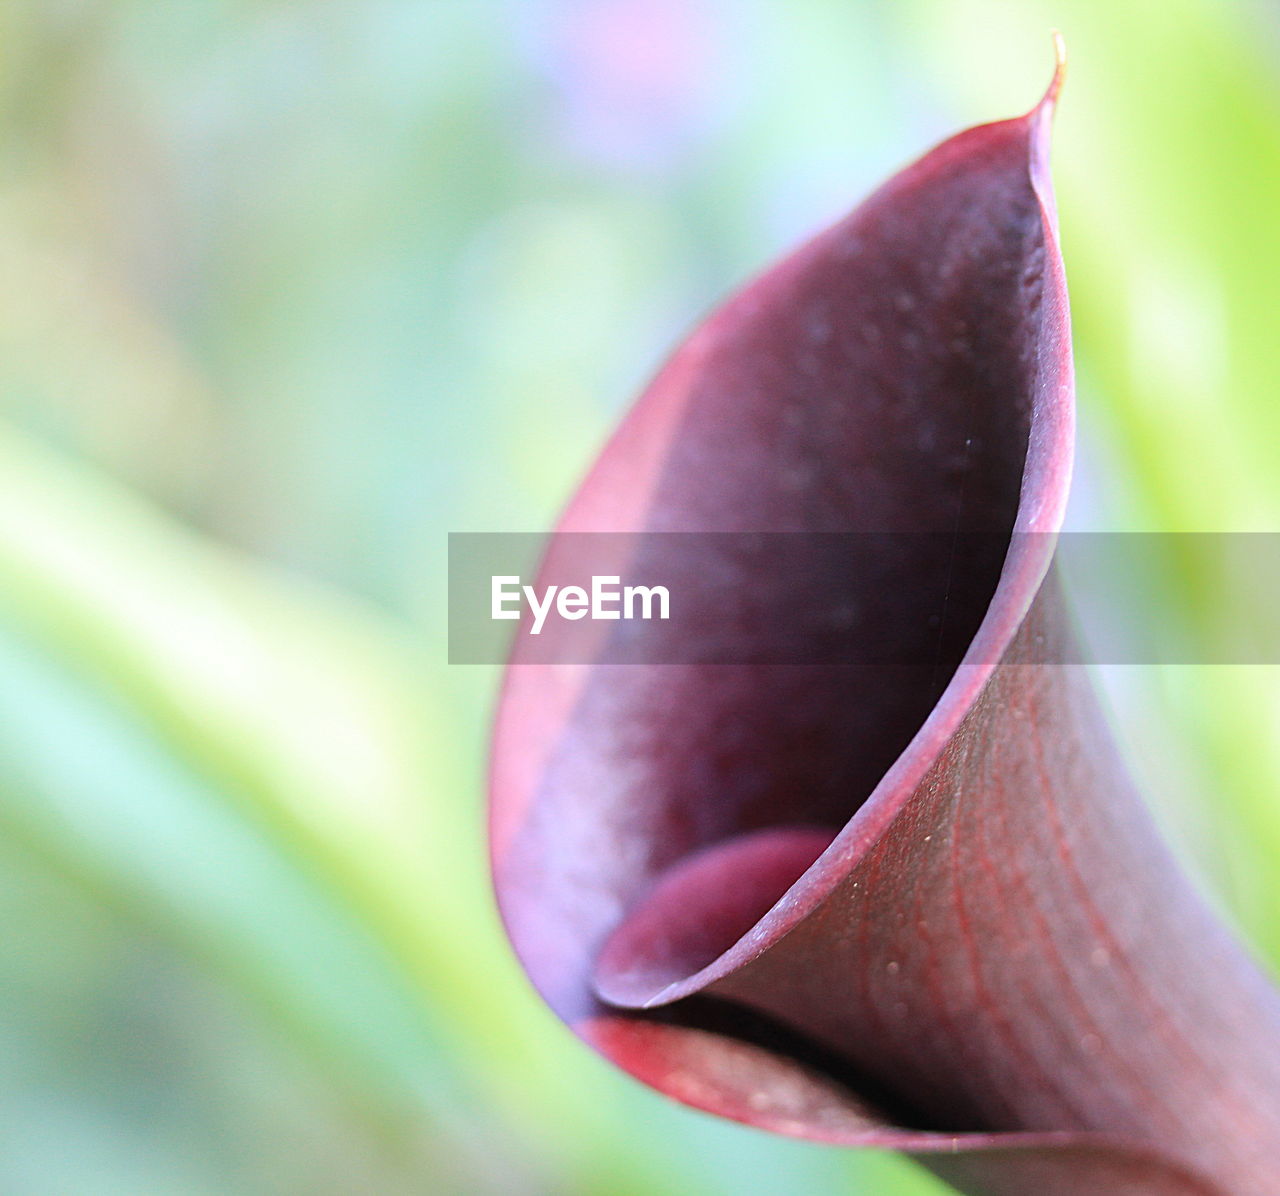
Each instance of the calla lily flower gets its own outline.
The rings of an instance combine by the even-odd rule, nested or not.
[[[498,902],[516,952],[550,1006],[582,1039],[633,1076],[686,1104],[757,1127],[826,1143],[905,1150],[964,1192],[1271,1196],[1280,1191],[1280,996],[1171,858],[1120,759],[1083,667],[1061,663],[1074,655],[1051,558],[1070,483],[1074,401],[1068,301],[1047,162],[1050,124],[1062,80],[1062,58],[1046,95],[1027,115],[961,132],[901,172],[851,213],[733,295],[684,342],[629,413],[563,515],[558,532],[923,532],[955,535],[954,599],[938,664],[525,663],[518,647],[506,674],[492,753],[492,851]],[[911,603],[913,572],[933,576],[937,535],[893,566],[895,602],[874,570],[849,581],[857,635],[897,645],[941,639]],[[819,535],[783,577],[733,577],[734,559],[716,562],[735,581],[782,602],[829,571]],[[965,552],[963,532],[999,537],[1001,553]],[[748,618],[733,633],[749,640],[759,629]]]

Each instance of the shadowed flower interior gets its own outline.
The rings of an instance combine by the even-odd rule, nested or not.
[[[957,138],[889,184],[855,213],[746,288],[708,321],[665,368],[619,433],[583,490],[625,493],[635,484],[615,462],[648,436],[646,408],[666,408],[672,428],[632,524],[645,531],[885,532],[878,561],[831,559],[820,535],[784,575],[747,575],[730,548],[699,567],[761,595],[748,622],[687,619],[705,638],[684,653],[713,652],[710,636],[730,636],[745,656],[785,618],[805,626],[804,611],[839,600],[861,638],[895,660],[931,659],[931,664],[610,667],[585,670],[559,744],[541,779],[520,850],[544,860],[578,838],[594,845],[574,866],[574,883],[550,876],[539,901],[573,914],[556,935],[582,934],[575,952],[593,953],[620,913],[645,902],[603,960],[596,979],[609,999],[643,1005],[658,989],[714,960],[772,907],[862,805],[933,709],[989,607],[1018,507],[1029,428],[1044,250],[1041,213],[1028,172],[1025,122],[1010,122]],[[602,530],[577,499],[559,530]],[[957,553],[953,539],[973,531],[984,551]],[[644,551],[661,554],[667,539],[645,539]],[[946,620],[939,620],[933,599],[943,588]],[[648,624],[644,633],[660,640],[668,629]],[[678,926],[660,916],[670,906]]]

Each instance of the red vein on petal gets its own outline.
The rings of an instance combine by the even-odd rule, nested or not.
[[[961,1032],[950,1012],[948,994],[940,979],[938,962],[933,937],[924,929],[925,921],[919,920],[917,924],[924,947],[924,979],[950,1055],[957,1062],[956,1074],[979,1069],[982,1059],[970,1050],[970,1037]],[[987,1075],[987,1088],[996,1096],[996,1103],[1004,1109],[1005,1116],[1012,1119],[1016,1112],[1001,1087],[990,1083],[991,1076]]]
[[[1044,803],[1055,849],[1064,868],[1073,892],[1095,935],[1101,940],[1110,960],[1115,962],[1135,1000],[1155,1012],[1150,1022],[1158,1036],[1181,1060],[1183,1065],[1205,1075],[1213,1075],[1215,1070],[1192,1044],[1170,1012],[1168,1006],[1145,981],[1135,965],[1127,948],[1119,942],[1092,897],[1091,892],[1076,864],[1074,854],[1055,802],[1050,800]],[[1044,755],[1043,738],[1036,718],[1032,718],[1030,737],[1037,770],[1046,792],[1050,792]],[[1177,1114],[1165,1099],[1162,1104],[1173,1120],[1186,1125],[1186,1118]],[[1238,1100],[1233,1100],[1237,1116],[1251,1121],[1250,1111],[1240,1106]],[[1039,706],[1034,696],[1030,699],[1034,710]],[[1148,1100],[1153,1095],[1148,1088]]]
[[[1039,1089],[1040,1094],[1055,1100],[1064,1112],[1074,1116],[1076,1112],[1060,1086],[1053,1081],[1040,1060],[1013,1031],[1011,1024],[988,988],[982,975],[977,944],[973,931],[963,889],[959,859],[959,834],[961,825],[958,814],[963,798],[963,787],[955,790],[953,813],[953,826],[950,853],[951,883],[955,909],[971,980],[981,1009],[1010,1054],[1014,1056],[1034,1078],[1032,1090]],[[972,748],[966,746],[965,759],[971,754]]]
[[[932,939],[929,933],[927,921],[922,915],[922,896],[919,884],[912,887],[914,902],[912,909],[916,932],[921,944],[923,961],[922,978],[929,991],[942,1031],[941,1046],[957,1067],[970,1067],[965,1037],[957,1033],[957,1026],[947,1011],[945,990],[940,985]],[[939,1097],[944,1096],[944,1089],[937,1079],[938,1069],[926,1067],[920,1051],[904,1050],[903,1055],[909,1062],[909,1069],[922,1089]],[[877,875],[883,851],[878,851],[875,856]],[[931,1036],[932,1050],[940,1043],[935,1032]],[[895,1029],[894,1040],[901,1042],[901,1034]]]
[[[983,853],[983,860],[989,869],[993,885],[1028,910],[1059,985],[1058,991],[1063,995],[1082,1031],[1102,1045],[1107,1041],[1099,1024],[1067,965],[1051,923],[1037,900],[1038,891],[1031,883],[1017,851],[1009,853],[1008,860],[1012,876],[1012,889],[1004,887],[987,851]],[[1076,1053],[1081,1053],[1080,1043],[1061,1025],[1038,995],[1033,998],[1026,985],[1019,985],[1023,995],[1041,1011],[1044,1025],[1052,1028],[1058,1041]],[[1151,1095],[1147,1086],[1127,1059],[1107,1058],[1108,1069],[1119,1063],[1125,1084],[1135,1101],[1148,1100]],[[1002,801],[992,802],[996,841],[1007,843],[1012,840]],[[1098,1079],[1098,1062],[1101,1055],[1084,1056],[1087,1060],[1084,1071]],[[983,778],[990,782],[989,761]]]
[[[1018,983],[1017,989],[1025,1003],[1039,1011],[1041,1025],[1053,1028],[1060,1041],[1071,1042],[1064,1034],[1042,998],[1035,990],[1022,981]],[[997,901],[1002,901],[1007,891],[1000,880],[998,872],[986,849],[978,849],[979,863],[991,884]],[[1060,1085],[1055,1084],[1054,1088],[1062,1105],[1073,1117],[1075,1124],[1083,1124],[1087,1121],[1075,1099]],[[1050,1074],[1033,1051],[1031,1056],[1037,1060],[1038,1072],[1044,1078]],[[1074,1048],[1078,1049],[1078,1043],[1070,1043]],[[976,833],[972,838],[977,842]]]

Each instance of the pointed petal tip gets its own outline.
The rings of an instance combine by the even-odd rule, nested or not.
[[[1033,111],[1037,113],[1044,111],[1051,113],[1056,106],[1066,76],[1067,66],[1067,56],[1065,40],[1061,32],[1055,28],[1051,33],[1054,50],[1055,60],[1054,72],[1045,93]]]
[[[1030,168],[1033,185],[1045,209],[1052,230],[1056,236],[1057,218],[1049,162],[1052,127],[1058,101],[1066,77],[1067,59],[1065,40],[1061,32],[1055,29],[1051,33],[1055,58],[1054,71],[1044,95],[1023,119],[1029,135]]]

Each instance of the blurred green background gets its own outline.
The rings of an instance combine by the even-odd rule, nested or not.
[[[0,9],[0,918],[0,1190],[15,1193],[935,1193],[941,1186],[905,1161],[778,1140],[674,1107],[593,1059],[539,1006],[506,952],[487,893],[482,826],[484,748],[495,670],[444,665],[445,532],[546,529],[623,406],[688,324],[728,289],[947,133],[1029,108],[1051,71],[1050,27],[1064,30],[1071,56],[1055,158],[1075,314],[1083,419],[1075,526],[1170,531],[1280,529],[1280,16],[1275,8],[1214,0],[789,0],[508,0],[200,0],[179,4],[9,0]],[[1110,671],[1107,683],[1130,754],[1179,848],[1265,957],[1280,961],[1280,670],[1170,667]],[[1162,610],[1211,644],[1231,617],[1202,562],[1172,551],[1154,579]]]

